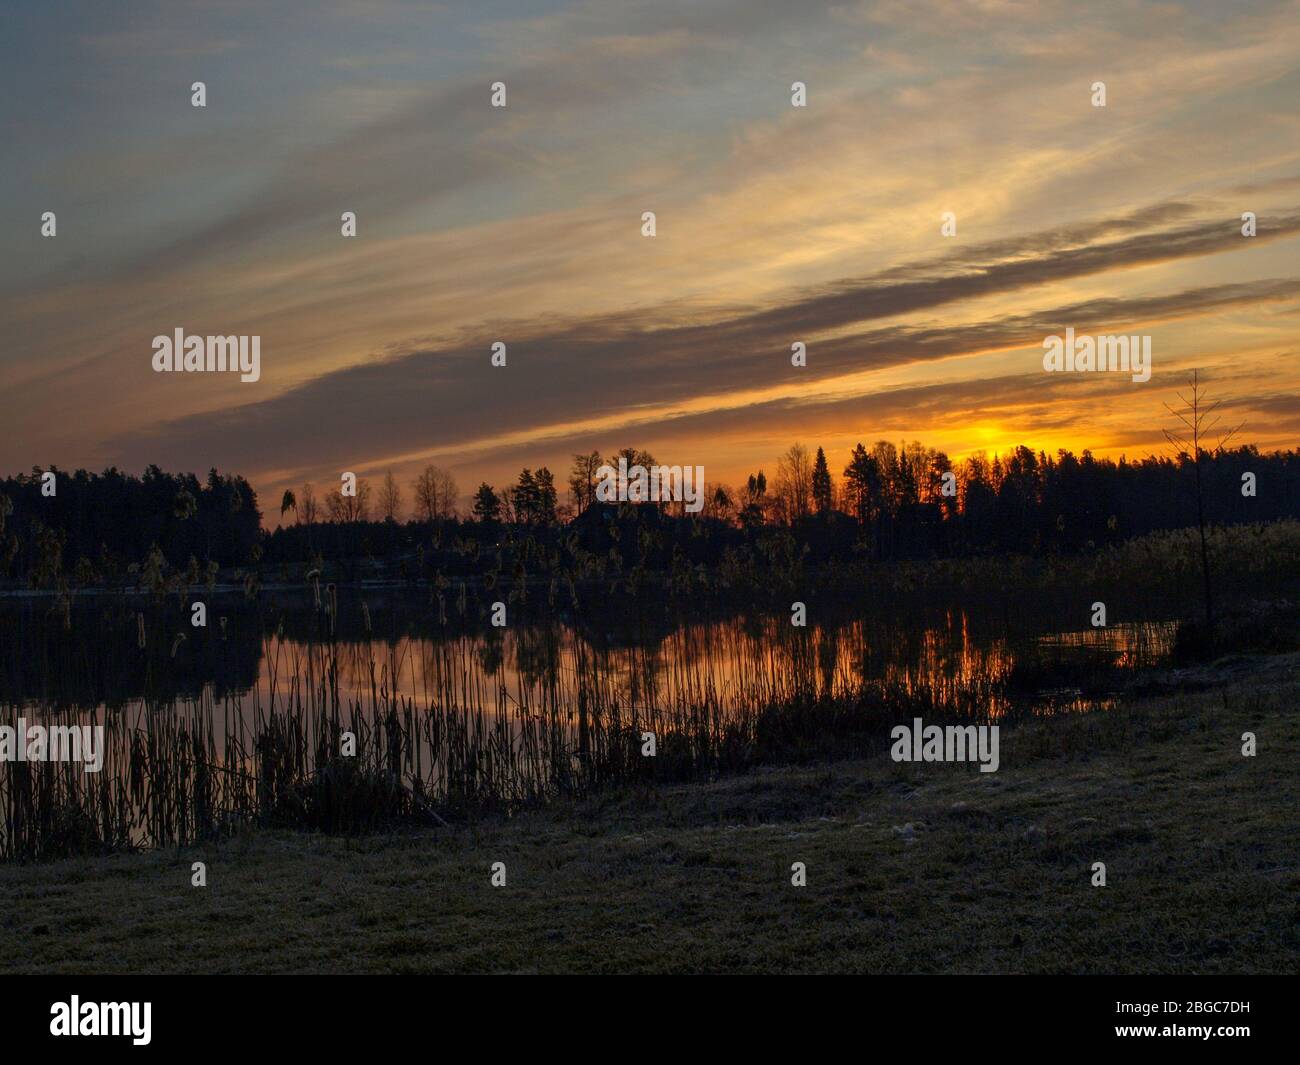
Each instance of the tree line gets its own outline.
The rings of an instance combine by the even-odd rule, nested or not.
[[[843,467],[834,471],[822,447],[789,446],[768,473],[760,468],[738,485],[707,483],[702,512],[687,515],[681,502],[607,505],[597,501],[598,470],[625,457],[630,465],[656,465],[648,452],[630,447],[604,458],[596,452],[573,456],[564,499],[549,468],[523,469],[515,481],[499,489],[484,482],[465,501],[451,473],[430,465],[409,486],[411,509],[404,508],[406,493],[390,472],[375,486],[359,478],[355,494],[317,493],[311,484],[281,497],[282,526],[271,533],[262,528],[256,495],[245,478],[210,471],[205,481],[150,466],[140,478],[112,468],[101,473],[55,471],[56,493],[43,495],[44,471],[0,479],[0,575],[51,588],[61,580],[84,584],[148,565],[188,569],[359,557],[430,556],[455,539],[490,547],[527,538],[559,545],[563,533],[594,534],[619,514],[653,515],[656,526],[691,528],[691,556],[702,562],[718,561],[727,550],[782,529],[808,546],[815,560],[911,558],[955,554],[1075,551],[1156,531],[1197,525],[1200,511],[1214,525],[1300,517],[1300,450],[1261,452],[1253,446],[1118,461],[1059,449],[1054,455],[1022,446],[994,456],[976,454],[954,463],[944,453],[914,442],[853,447]]]
[[[0,479],[0,577],[18,577],[37,587],[52,587],[65,580],[80,584],[125,577],[132,569],[167,563],[195,571],[209,562],[238,565],[257,561],[265,538],[255,492],[243,477],[220,474],[214,467],[202,482],[193,474],[170,474],[151,464],[141,477],[110,468],[101,473],[34,468],[30,473]]]
[[[1174,456],[1111,460],[1061,449],[1052,454],[1022,446],[1000,455],[974,454],[955,464],[944,453],[915,441],[896,444],[881,439],[869,447],[857,443],[842,470],[834,474],[823,448],[793,444],[776,460],[771,477],[761,468],[737,486],[709,481],[700,517],[743,528],[799,525],[810,519],[846,518],[886,539],[900,522],[942,523],[961,533],[957,540],[969,548],[1034,549],[1052,544],[1082,546],[1124,526],[1127,536],[1194,522],[1193,490],[1197,465],[1216,488],[1212,521],[1226,523],[1296,516],[1296,451],[1261,454],[1255,446],[1201,451],[1197,461],[1184,451]],[[573,456],[566,499],[559,498],[553,473],[545,467],[521,470],[517,481],[500,490],[484,481],[462,507],[456,482],[449,472],[430,465],[415,482],[412,520],[425,523],[459,521],[512,525],[565,525],[597,504],[598,470],[626,458],[628,466],[655,467],[656,458],[643,449],[625,448],[603,457],[598,451]],[[297,523],[403,520],[402,493],[390,471],[381,483],[374,508],[370,484],[363,479],[351,504],[334,488],[323,514],[315,504],[313,485],[283,495],[282,515],[292,510]],[[662,503],[658,508],[669,515],[684,515],[682,503]]]

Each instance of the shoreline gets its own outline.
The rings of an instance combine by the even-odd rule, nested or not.
[[[1243,657],[1162,676],[1170,692],[1126,699],[1113,710],[1030,723],[1006,733],[1000,771],[985,776],[962,764],[893,764],[887,756],[757,770],[708,782],[659,787],[630,786],[492,821],[355,838],[255,829],[216,844],[0,869],[0,891],[14,901],[0,921],[1,967],[8,972],[956,972],[1225,973],[1293,971],[1300,951],[1297,911],[1300,779],[1293,769],[1300,740],[1300,654]],[[192,861],[206,862],[208,887],[190,887]],[[807,887],[792,887],[790,868],[798,860],[807,866]],[[1240,753],[1245,730],[1259,737],[1256,757]],[[1095,861],[1106,862],[1108,884],[1090,886]],[[507,864],[506,886],[489,884],[494,862]]]

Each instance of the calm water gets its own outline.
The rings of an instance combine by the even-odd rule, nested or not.
[[[807,627],[794,627],[788,614],[742,614],[693,618],[657,608],[606,615],[598,623],[520,612],[504,630],[476,623],[453,632],[422,603],[403,598],[353,595],[322,611],[302,602],[270,609],[215,603],[207,631],[189,628],[187,610],[92,609],[65,620],[32,611],[7,618],[0,668],[0,722],[94,723],[107,729],[104,772],[90,776],[71,766],[42,766],[47,796],[11,766],[0,765],[0,796],[13,814],[25,802],[29,821],[41,804],[70,803],[102,822],[108,810],[134,845],[193,838],[228,816],[251,815],[276,788],[300,786],[349,730],[361,740],[362,761],[436,801],[524,801],[574,789],[627,772],[626,737],[648,729],[665,738],[678,736],[687,762],[718,766],[763,743],[758,723],[769,707],[883,688],[947,716],[993,720],[1011,712],[1065,712],[1105,703],[1132,669],[1159,662],[1171,645],[1174,625],[1165,619],[1127,619],[1094,629],[1084,608],[1060,610],[1025,603],[1013,611],[948,607],[810,611]]]
[[[320,678],[323,657],[338,661],[333,683],[342,698],[368,700],[377,685],[425,704],[454,686],[464,691],[504,690],[520,702],[578,670],[592,670],[627,699],[655,699],[706,686],[724,700],[742,699],[758,680],[774,673],[823,693],[875,680],[909,687],[1004,680],[1022,663],[1057,662],[1065,673],[1118,673],[1158,662],[1169,649],[1175,623],[1162,617],[1117,620],[1102,629],[1090,626],[1088,610],[1074,605],[1062,610],[1020,603],[1013,609],[949,607],[810,610],[806,628],[793,627],[787,614],[744,613],[700,619],[663,609],[615,615],[595,624],[555,615],[514,620],[505,628],[440,625],[415,597],[363,597],[354,593],[339,600],[333,613],[301,601],[257,611],[238,601],[214,604],[207,630],[191,628],[187,611],[172,608],[161,621],[150,607],[85,608],[65,628],[46,608],[0,602],[0,707],[110,709],[150,700],[199,699],[265,704],[290,696],[294,679]]]

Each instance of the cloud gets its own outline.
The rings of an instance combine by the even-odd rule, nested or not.
[[[1204,348],[1211,368],[1248,376],[1294,326],[1297,231],[1294,93],[1295,5],[1256,2],[1227,17],[1213,5],[1020,3],[673,0],[651,6],[570,1],[535,18],[393,0],[334,0],[303,18],[267,15],[257,4],[204,3],[166,20],[138,3],[112,22],[79,20],[92,45],[68,52],[58,19],[36,19],[12,128],[16,166],[0,183],[11,250],[0,293],[0,317],[9,323],[0,371],[10,410],[0,461],[44,461],[237,467],[253,476],[451,455],[464,462],[630,429],[754,446],[806,418],[851,431],[856,418],[944,427],[927,388],[974,396],[986,381],[1016,380],[1014,408],[981,391],[986,407],[1053,436],[1088,412],[1098,440],[1122,438],[1147,417],[1136,390],[1105,392],[1104,412],[1080,406],[1085,387],[1043,382],[1032,351],[1046,332],[1138,324],[1160,330],[1157,367],[1181,366]],[[149,373],[148,339],[180,324],[194,332],[262,334],[265,376],[257,388]],[[224,88],[201,119],[187,105],[191,49],[215,43],[226,52],[196,65]],[[60,207],[60,239],[43,241],[30,221],[49,205]],[[1109,81],[1111,107],[1092,109],[1085,90],[1095,75]],[[511,107],[493,112],[486,87],[499,78],[510,84]],[[1261,235],[1247,242],[1237,231],[1242,209],[1259,212]],[[641,209],[659,211],[659,238],[636,235]],[[359,212],[361,237],[339,239],[341,210]],[[810,108],[788,107],[792,79],[809,81]],[[939,237],[939,211],[959,213],[961,238]],[[489,343],[510,343],[508,370],[487,366]],[[810,344],[810,367],[789,367],[791,341]],[[1284,365],[1256,393],[1284,388],[1297,377]]]
[[[450,449],[486,448],[494,436],[543,437],[570,434],[583,424],[708,415],[721,421],[735,393],[782,385],[807,393],[846,375],[1023,347],[1038,348],[1044,336],[1062,331],[1131,332],[1157,323],[1300,298],[1300,278],[1202,286],[1149,296],[1096,297],[983,320],[936,323],[901,322],[864,329],[872,323],[976,298],[1013,293],[1054,281],[1241,248],[1236,230],[1220,219],[1147,232],[1142,227],[1184,216],[1184,205],[1166,204],[1115,218],[982,245],[954,255],[798,293],[774,306],[732,312],[700,325],[656,324],[656,314],[645,309],[570,321],[514,322],[507,368],[489,366],[486,342],[406,351],[320,376],[265,402],[198,415],[113,439],[111,450],[127,466],[145,461],[167,441],[184,440],[182,453],[215,454],[242,468],[293,469]],[[837,330],[811,345],[811,365],[797,372],[788,366],[790,342]],[[1271,235],[1290,235],[1300,229],[1300,213],[1276,220]]]

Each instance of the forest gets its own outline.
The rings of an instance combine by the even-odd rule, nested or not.
[[[877,442],[869,448],[859,444],[836,476],[823,453],[794,443],[768,471],[759,469],[738,486],[706,482],[704,510],[686,515],[682,503],[602,504],[594,500],[600,454],[574,455],[564,500],[549,468],[523,469],[514,483],[498,488],[483,482],[466,500],[449,472],[430,465],[409,487],[413,505],[390,472],[376,488],[362,477],[353,494],[307,486],[282,494],[279,527],[265,529],[256,493],[244,477],[211,470],[203,481],[191,473],[168,473],[153,464],[140,477],[112,468],[100,473],[49,468],[0,479],[0,579],[37,589],[112,583],[160,569],[184,572],[193,583],[228,568],[362,559],[430,561],[456,544],[458,557],[528,541],[562,557],[577,551],[632,554],[648,569],[664,568],[684,551],[692,564],[718,564],[729,550],[761,542],[770,530],[784,530],[812,563],[982,555],[1075,553],[1151,533],[1197,525],[1199,508],[1212,526],[1300,518],[1300,450],[1261,452],[1253,446],[1132,461],[1018,447],[1000,456],[973,455],[958,463],[918,443]],[[656,461],[645,451],[629,448],[612,454],[649,466]],[[620,540],[618,529],[630,525],[638,532]]]

